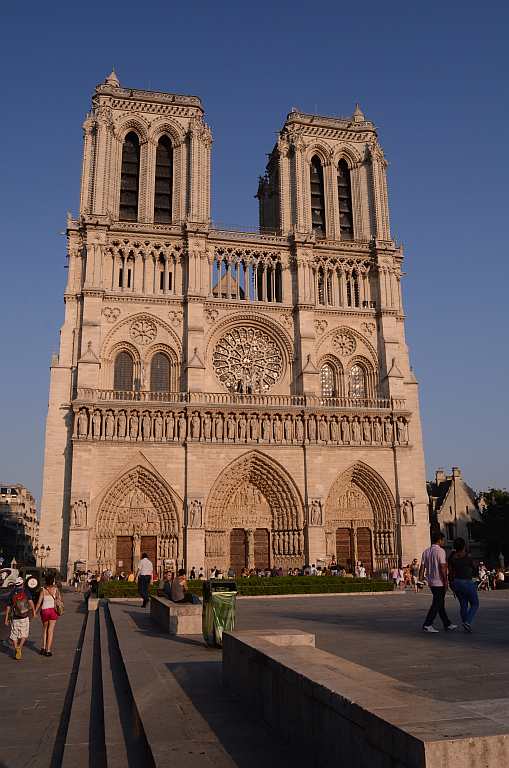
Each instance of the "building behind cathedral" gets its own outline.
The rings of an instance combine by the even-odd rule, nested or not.
[[[339,118],[289,112],[258,185],[260,228],[256,233],[215,229],[210,219],[210,165],[212,138],[199,97],[123,88],[114,72],[94,90],[91,113],[85,119],[79,217],[68,219],[68,276],[59,354],[52,360],[43,485],[41,540],[51,547],[51,564],[71,571],[78,560],[93,568],[131,571],[144,550],[161,567],[165,561],[200,567],[292,567],[335,558],[350,568],[358,559],[375,572],[417,555],[427,545],[429,528],[417,384],[408,361],[401,290],[403,253],[390,234],[385,158],[374,126],[357,106],[351,117]]]

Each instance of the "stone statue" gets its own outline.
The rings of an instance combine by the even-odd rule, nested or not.
[[[171,410],[166,416],[166,439],[173,442],[175,435],[175,420],[174,415]]]
[[[236,426],[234,417],[230,414],[227,418],[227,436],[228,440],[234,441],[235,439]]]
[[[159,441],[162,439],[163,431],[163,420],[160,412],[157,412],[154,421],[154,436],[155,440]]]
[[[408,435],[407,426],[403,418],[399,418],[397,422],[397,431],[398,441],[400,445],[404,445],[404,444],[408,443]]]
[[[286,443],[291,443],[293,436],[293,426],[291,416],[287,414],[284,421],[284,435]]]
[[[328,425],[326,421],[324,416],[321,416],[319,423],[319,436],[321,442],[329,442],[329,432]]]
[[[310,504],[310,525],[321,525],[322,522],[321,517],[321,505],[319,500],[312,500]]]
[[[195,499],[196,500],[192,500],[189,509],[189,524],[191,528],[199,528],[202,523],[202,506],[200,501]]]
[[[80,528],[86,526],[86,518],[87,506],[85,501],[81,500],[76,500],[73,505],[73,526]]]
[[[126,437],[126,433],[127,421],[126,416],[124,411],[120,411],[117,418],[117,437],[123,439]]]
[[[404,523],[408,525],[413,524],[414,520],[413,515],[413,503],[409,500],[405,500],[402,505],[402,515]]]
[[[151,419],[149,413],[145,412],[142,419],[142,435],[144,440],[149,440],[151,435]]]
[[[274,427],[273,425],[274,432],[274,436],[275,442],[280,443],[282,440],[282,424],[278,416],[276,416],[274,422]]]
[[[93,432],[93,436],[97,439],[101,437],[101,421],[102,423],[101,413],[98,409],[94,413],[92,423]]]
[[[254,415],[252,415],[249,421],[250,429],[250,439],[253,441],[257,441],[259,436],[259,426],[257,417]]]
[[[370,421],[368,418],[364,418],[363,423],[363,438],[365,443],[371,443],[371,426]]]
[[[223,440],[223,419],[222,414],[216,414],[214,421],[215,423],[215,437],[218,442]]]
[[[138,416],[136,412],[131,414],[129,421],[129,427],[130,435],[131,439],[138,439],[139,424],[139,420]]]
[[[341,426],[342,442],[345,443],[350,443],[350,425],[348,419],[344,416],[341,422]]]
[[[390,418],[385,419],[385,441],[390,444],[392,444],[393,440],[393,426],[392,422]]]
[[[112,439],[114,435],[115,420],[113,415],[111,411],[108,411],[105,417],[105,438]]]
[[[331,418],[330,427],[331,440],[334,444],[338,442],[338,427],[337,422],[335,417]]]
[[[308,428],[308,436],[309,442],[315,442],[316,440],[317,433],[316,432],[316,422],[314,416],[311,416],[308,420],[307,424]]]
[[[359,422],[357,417],[355,417],[352,424],[352,433],[353,441],[359,443],[361,440],[361,431]]]
[[[246,417],[243,415],[240,416],[238,424],[239,428],[239,438],[242,443],[246,442],[247,424]]]
[[[212,421],[210,415],[207,413],[204,418],[203,427],[204,436],[205,440],[209,441],[211,440],[212,430]]]
[[[193,439],[200,439],[200,426],[201,428],[199,413],[195,412],[192,417],[191,424],[191,435]]]
[[[78,437],[86,437],[88,433],[88,416],[86,410],[82,409],[79,413],[78,418]]]
[[[295,424],[296,439],[298,443],[302,443],[304,439],[304,427],[302,419],[299,415],[296,419]]]
[[[181,442],[185,441],[187,434],[187,422],[184,414],[181,413],[178,420],[178,433],[179,441]]]
[[[374,423],[374,440],[377,444],[382,442],[382,429],[381,425],[380,420],[381,419],[377,418]]]
[[[266,416],[265,416],[262,422],[262,438],[265,442],[269,442],[270,440],[271,427],[271,423],[268,417]]]

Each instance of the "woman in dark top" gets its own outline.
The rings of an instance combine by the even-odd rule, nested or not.
[[[454,540],[454,550],[449,558],[449,581],[454,592],[459,599],[461,617],[465,631],[472,632],[472,623],[479,606],[478,594],[476,585],[473,580],[474,572],[474,564],[472,559],[466,551],[466,544],[463,538],[459,537]]]

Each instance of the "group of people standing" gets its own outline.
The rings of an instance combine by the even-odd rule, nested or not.
[[[13,589],[8,598],[5,614],[5,625],[10,627],[10,639],[16,660],[21,661],[23,647],[28,639],[30,630],[30,619],[40,614],[43,629],[41,642],[40,655],[51,658],[53,645],[55,628],[58,618],[62,615],[64,608],[61,592],[55,582],[55,576],[52,572],[45,575],[45,585],[40,589],[37,601],[35,603],[31,590],[24,584],[24,580],[20,575],[16,580]]]

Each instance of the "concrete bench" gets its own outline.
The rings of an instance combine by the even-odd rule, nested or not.
[[[197,635],[202,633],[202,605],[186,603],[182,604],[175,603],[164,597],[150,595],[150,615],[152,620],[160,626],[163,630],[171,635]]]
[[[506,721],[491,718],[487,709],[476,712],[459,702],[436,700],[422,694],[411,686],[314,647],[314,635],[294,630],[228,632],[223,634],[223,681],[233,694],[242,699],[245,711],[261,716],[275,731],[294,744],[302,755],[302,765],[319,768],[325,765],[354,766],[358,768],[491,768],[509,765],[509,726]],[[498,713],[501,705],[494,701]]]

